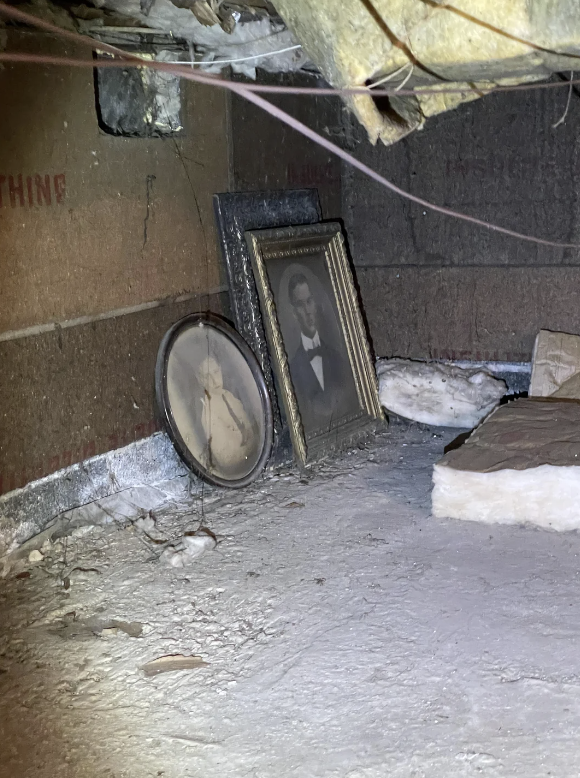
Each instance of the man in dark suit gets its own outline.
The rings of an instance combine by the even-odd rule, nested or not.
[[[290,278],[288,289],[289,297],[294,315],[300,327],[300,344],[290,363],[290,373],[306,433],[329,426],[332,421],[355,409],[356,391],[348,363],[339,352],[321,339],[319,333],[319,310],[305,274],[297,273]]]

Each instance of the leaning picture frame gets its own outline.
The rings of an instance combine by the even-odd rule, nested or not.
[[[296,459],[305,465],[335,450],[351,445],[384,423],[384,416],[379,400],[376,377],[340,224],[333,222],[313,225],[245,232],[251,259],[273,367],[281,393]]]
[[[155,372],[155,393],[160,418],[179,456],[196,475],[213,485],[231,488],[243,488],[260,476],[270,457],[273,433],[271,400],[260,366],[254,354],[242,337],[221,317],[208,312],[187,315],[172,326],[162,339],[158,353]]]

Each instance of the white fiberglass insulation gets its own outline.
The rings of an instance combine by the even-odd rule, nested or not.
[[[459,470],[443,465],[435,464],[433,476],[433,514],[439,516],[495,524],[533,524],[546,529],[561,531],[580,529],[580,467],[558,467],[547,465],[525,470],[506,469],[498,472],[480,473]]]
[[[309,477],[292,473],[204,502],[204,522],[216,535],[219,544],[182,569],[155,560],[160,548],[142,533],[153,533],[147,522],[80,530],[43,551],[44,559],[0,581],[0,778],[452,778],[570,778],[580,775],[580,651],[580,536],[433,518],[430,514],[430,470],[452,436],[394,425],[372,445],[328,464]],[[200,491],[195,499],[180,498],[155,511],[155,538],[175,539],[200,525]],[[140,666],[166,654],[199,655],[207,665],[147,678]]]
[[[499,408],[474,432],[463,446],[447,453],[434,467],[432,504],[434,516],[502,524],[531,524],[558,531],[580,530],[580,402],[534,398],[516,400]]]
[[[94,5],[129,16],[155,31],[167,32],[199,46],[205,52],[202,58],[206,63],[202,67],[205,71],[219,73],[227,65],[221,64],[211,65],[213,60],[240,60],[232,63],[233,72],[256,78],[256,66],[271,72],[293,72],[299,70],[310,61],[300,48],[276,53],[294,46],[300,42],[279,22],[275,22],[268,18],[236,24],[232,32],[227,34],[218,24],[208,27],[199,22],[190,9],[177,7],[169,0],[155,0],[148,14],[143,13],[141,0],[94,0]]]
[[[472,429],[495,407],[507,391],[506,384],[480,368],[466,369],[450,365],[394,358],[379,360],[377,364],[377,372],[381,405],[387,410],[409,419],[431,425]]]

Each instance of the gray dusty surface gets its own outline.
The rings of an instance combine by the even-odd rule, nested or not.
[[[376,442],[328,464],[305,481],[296,472],[265,481],[247,490],[204,501],[193,499],[167,508],[157,516],[155,537],[174,539],[202,524],[217,534],[218,546],[179,570],[157,561],[160,548],[137,528],[102,527],[80,531],[46,551],[43,560],[0,582],[0,778],[93,778],[97,776],[187,778],[344,778],[506,776],[571,778],[580,774],[580,595],[578,535],[432,519],[430,515],[431,468],[452,435],[396,425]],[[207,665],[146,678],[141,665],[166,654],[200,655]]]

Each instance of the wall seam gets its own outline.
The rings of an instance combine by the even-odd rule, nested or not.
[[[221,285],[204,292],[199,292],[161,299],[93,315],[84,316],[59,322],[52,322],[15,330],[11,330],[0,333],[0,343],[35,336],[46,333],[106,320],[140,312],[156,308],[188,301],[193,299],[213,296],[228,291],[228,285]]]

